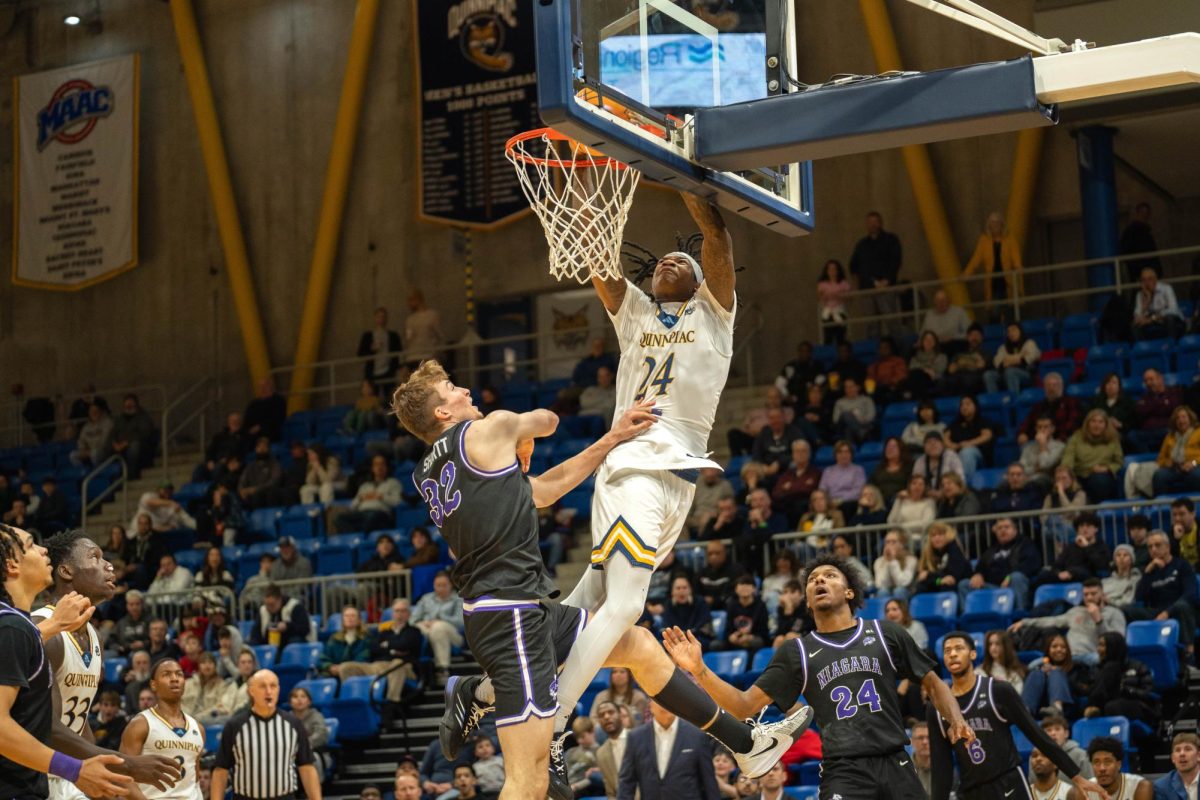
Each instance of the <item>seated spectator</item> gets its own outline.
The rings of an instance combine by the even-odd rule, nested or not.
[[[750,494],[759,488],[764,488],[769,485],[764,465],[752,460],[744,463],[739,474],[743,486],[735,494],[735,500],[738,506],[746,506]]]
[[[497,753],[492,741],[487,735],[477,735],[472,742],[471,752],[474,759],[471,766],[477,785],[478,797],[493,800],[498,797],[505,780],[503,757]],[[460,785],[459,800],[471,800],[472,794],[462,792],[464,788]],[[582,724],[594,725],[589,718],[583,717],[575,721]],[[456,777],[460,780],[464,780],[466,775],[456,770]],[[581,749],[577,747],[572,750]]]
[[[184,628],[178,636],[179,645],[184,654],[179,660],[180,667],[185,677],[191,677],[196,671],[200,655],[204,653],[200,638],[195,631],[185,626],[189,618],[184,616]]]
[[[645,693],[637,687],[630,670],[623,668],[611,668],[608,687],[600,691],[596,696],[589,715],[594,721],[598,720],[600,706],[605,703],[611,703],[629,708],[631,715],[639,722],[645,719],[649,703],[649,699]]]
[[[169,658],[178,661],[183,655],[181,649],[168,639],[169,628],[167,622],[162,619],[154,619],[149,623],[148,634],[147,651],[150,657],[151,668],[161,660]]]
[[[1023,445],[1035,436],[1037,421],[1043,417],[1049,417],[1054,423],[1054,436],[1065,442],[1078,429],[1082,418],[1082,410],[1077,399],[1064,395],[1064,383],[1060,374],[1052,372],[1043,376],[1044,399],[1034,404],[1021,426],[1018,436],[1018,443]]]
[[[1148,538],[1153,526],[1148,516],[1140,513],[1131,515],[1127,520],[1126,527],[1130,545],[1134,551],[1134,564],[1137,569],[1143,570],[1150,560],[1148,544]]]
[[[885,603],[885,618],[905,629],[919,649],[927,651],[931,644],[928,633],[923,623],[912,617],[907,600],[899,598],[892,598]]]
[[[858,503],[851,518],[847,522],[848,526],[859,527],[886,524],[889,511],[878,488],[871,484],[867,484],[863,489]]]
[[[178,593],[183,592],[192,587],[194,579],[190,571],[186,568],[178,565],[174,555],[170,553],[166,553],[161,557],[158,572],[149,587],[149,592],[153,594],[162,593]]]
[[[276,556],[269,552],[260,555],[259,571],[246,580],[238,600],[244,606],[256,606],[261,604],[265,589],[272,582],[270,572],[276,560]]]
[[[401,701],[405,680],[416,678],[415,669],[420,657],[424,639],[420,630],[411,623],[412,610],[407,598],[396,598],[391,602],[392,620],[380,625],[376,634],[369,639],[370,648],[367,662],[345,661],[338,665],[337,677],[342,680],[355,676],[387,674],[386,698],[391,706],[385,706],[385,716],[389,715],[393,706]]]
[[[463,635],[464,625],[462,600],[452,586],[449,575],[446,571],[439,571],[434,578],[433,591],[422,596],[413,610],[412,620],[428,640],[434,657],[435,668],[443,682],[449,668],[452,647],[461,647],[464,642]]]
[[[939,415],[933,401],[926,398],[918,404],[916,413],[918,418],[906,426],[901,435],[901,439],[911,454],[922,453],[926,435],[930,433],[934,433],[940,436],[946,431],[946,425],[939,420]]]
[[[663,606],[661,630],[677,626],[684,630],[691,631],[700,642],[703,649],[707,650],[711,646],[713,635],[713,625],[710,607],[704,598],[695,597],[691,582],[687,576],[679,575],[672,580],[669,601]],[[596,712],[599,705],[598,699],[592,706],[591,715],[598,719]],[[644,711],[644,701],[640,710]]]
[[[991,513],[1007,513],[1033,510],[1041,507],[1043,501],[1042,494],[1035,485],[1027,483],[1025,470],[1019,462],[1008,465],[1004,479],[993,495],[991,506]],[[1030,523],[1023,519],[1018,527],[1026,528]]]
[[[855,554],[853,541],[848,536],[840,534],[833,537],[830,548],[834,554],[845,560],[849,568],[856,573],[863,584],[870,592],[875,589],[873,574]]]
[[[791,460],[786,470],[778,475],[771,492],[772,508],[785,516],[790,526],[794,527],[803,513],[807,510],[811,494],[818,487],[822,472],[811,463],[812,448],[808,441],[796,438],[791,444]]]
[[[100,693],[95,712],[88,717],[88,724],[93,736],[94,742],[98,747],[115,751],[120,749],[120,743],[123,732],[128,723],[128,718],[122,711],[120,705],[120,696],[117,692],[109,690]]]
[[[114,419],[112,435],[107,450],[122,457],[126,462],[131,480],[139,479],[142,469],[153,461],[157,432],[149,415],[140,405],[137,395],[131,393],[124,396],[121,413]],[[107,458],[110,453],[106,452],[103,458]]]
[[[86,420],[80,428],[76,448],[69,456],[72,463],[77,466],[95,467],[103,460],[101,456],[108,447],[114,426],[112,419],[100,405],[93,403],[88,407]]]
[[[1176,340],[1184,332],[1185,324],[1173,288],[1165,282],[1160,280],[1157,272],[1151,267],[1142,268],[1139,281],[1139,290],[1135,297],[1132,324],[1132,333],[1134,341],[1140,341],[1168,337]]]
[[[1118,435],[1108,424],[1107,414],[1098,409],[1092,409],[1085,418],[1083,426],[1070,436],[1063,454],[1062,466],[1073,471],[1092,503],[1098,503],[1115,498],[1120,490],[1117,475],[1124,464],[1124,456]]]
[[[882,460],[870,476],[870,483],[878,487],[883,497],[884,503],[890,505],[897,494],[906,487],[912,471],[910,456],[901,439],[891,436],[884,443]]]
[[[42,481],[42,497],[35,515],[35,523],[38,529],[45,537],[63,530],[70,525],[73,516],[69,502],[64,494],[59,491],[56,479],[52,476],[48,476]]]
[[[290,691],[289,700],[292,714],[300,723],[308,737],[310,747],[315,757],[314,764],[317,770],[319,779],[323,782],[326,772],[333,763],[328,758],[327,747],[329,735],[328,723],[321,712],[313,707],[312,697],[308,689],[302,686],[296,686]]]
[[[1028,477],[1029,483],[1044,491],[1049,490],[1054,481],[1055,472],[1061,461],[1066,448],[1066,443],[1055,436],[1055,422],[1050,416],[1043,416],[1036,420],[1034,436],[1021,447],[1020,462]]]
[[[385,428],[385,411],[376,387],[372,381],[364,380],[360,386],[360,394],[353,407],[343,418],[342,427],[348,434],[357,436],[367,431]]]
[[[585,416],[594,416],[602,418],[605,422],[606,426],[610,424],[614,416],[616,403],[615,376],[614,371],[605,366],[601,366],[596,372],[596,385],[585,387],[580,395],[580,403],[579,414]]]
[[[281,651],[288,645],[307,641],[310,633],[311,623],[308,613],[299,599],[285,596],[278,586],[271,584],[264,591],[263,602],[258,611],[258,617],[251,630],[249,641],[250,645],[271,645]]]
[[[805,401],[810,387],[823,379],[825,369],[823,365],[814,359],[812,343],[802,340],[798,346],[796,359],[786,363],[775,380],[774,384],[787,404],[794,406]]]
[[[886,521],[892,525],[904,528],[909,534],[919,536],[936,517],[937,512],[936,501],[926,494],[927,484],[924,475],[915,472],[910,479],[907,490],[898,494]]]
[[[222,678],[218,673],[216,659],[211,653],[203,652],[198,656],[196,672],[186,680],[181,705],[184,710],[202,724],[208,724],[226,719],[236,711],[234,704],[237,693],[237,687],[234,681]]]
[[[1197,591],[1196,574],[1192,566],[1184,558],[1172,554],[1169,535],[1156,529],[1148,537],[1150,561],[1145,567],[1135,590],[1135,603],[1122,609],[1128,621],[1177,619],[1180,630],[1179,641],[1189,653],[1193,650],[1194,633],[1196,627]]]
[[[1087,410],[1098,409],[1103,410],[1108,416],[1109,424],[1123,440],[1124,445],[1130,447],[1125,439],[1127,432],[1138,427],[1136,405],[1133,399],[1125,393],[1120,375],[1110,372],[1102,381],[1098,390]]]
[[[834,451],[835,463],[823,470],[818,488],[825,492],[827,498],[833,506],[844,506],[852,511],[860,496],[862,488],[866,485],[866,476],[863,467],[853,463],[853,449],[849,442],[842,440],[835,443],[833,447]],[[812,498],[810,498],[810,510],[812,503]]]
[[[786,423],[783,408],[772,408],[767,411],[766,423],[760,430],[755,439],[751,453],[752,460],[763,465],[765,474],[769,484],[773,484],[779,473],[786,470],[790,460],[792,443],[798,440],[808,440],[810,444],[820,440],[815,430],[806,431],[807,423]]]
[[[847,315],[846,300],[851,291],[850,285],[846,278],[841,262],[835,259],[831,259],[825,264],[817,284],[817,292],[819,304],[820,323],[829,342],[836,344],[845,341]]]
[[[834,362],[826,373],[831,390],[835,390],[847,379],[853,379],[861,385],[867,378],[868,371],[866,366],[855,357],[852,346],[847,341],[837,344],[837,354]]]
[[[832,409],[832,403],[824,385],[814,385],[810,386],[806,397],[807,401],[799,411],[800,416],[810,424],[819,433],[821,443],[827,443],[833,440]],[[1200,407],[1200,401],[1196,404]]]
[[[156,532],[167,532],[180,529],[196,529],[196,522],[173,497],[174,485],[169,481],[163,481],[155,492],[145,492],[140,498],[138,507],[134,515],[134,521],[130,527],[137,529],[137,518],[144,513],[149,516],[152,530]]]
[[[811,495],[809,511],[801,517],[799,527],[805,538],[801,543],[806,549],[801,551],[806,559],[816,554],[813,548],[825,547],[827,538],[823,532],[844,528],[846,524],[842,511],[832,503],[829,495],[826,491],[819,489]]]
[[[917,573],[918,561],[909,548],[909,538],[907,533],[902,527],[888,531],[884,538],[882,554],[876,559],[873,566],[876,595],[884,600],[895,598],[907,601],[912,595]]]
[[[410,569],[419,566],[431,565],[439,563],[441,559],[441,553],[439,545],[434,541],[428,531],[423,527],[414,527],[411,532],[410,539],[414,554],[404,561],[404,566]],[[547,564],[552,574],[557,562]]]
[[[770,638],[768,613],[765,604],[758,597],[754,578],[749,575],[742,575],[735,583],[733,597],[728,600],[725,609],[727,613],[727,625],[724,645],[725,649],[741,649],[753,652],[763,647]]]
[[[993,368],[985,372],[983,378],[987,392],[999,392],[1002,380],[1006,391],[1015,394],[1033,382],[1033,372],[1041,357],[1040,349],[1034,341],[1026,337],[1020,323],[1010,322],[1006,328],[1006,338],[997,351],[992,360]]]
[[[282,480],[282,467],[271,452],[269,438],[262,436],[255,441],[255,458],[245,466],[238,483],[238,496],[243,506],[249,509],[253,509],[275,505],[277,498],[277,490]]]
[[[1089,780],[1094,777],[1090,762],[1084,750],[1080,745],[1070,738],[1070,727],[1067,719],[1060,714],[1055,713],[1042,720],[1042,728],[1047,734],[1067,755],[1079,768],[1082,776]],[[1086,667],[1081,672],[1090,677],[1091,669]]]
[[[1141,570],[1134,565],[1134,548],[1129,544],[1123,543],[1116,546],[1113,551],[1113,571],[1107,576],[1102,579],[1102,586],[1105,597],[1111,605],[1120,608],[1133,602],[1137,584],[1141,577]]]
[[[746,563],[763,564],[764,548],[774,535],[785,532],[789,529],[787,518],[782,514],[773,511],[770,496],[766,489],[758,488],[750,494],[748,500],[748,509],[745,514],[743,527],[735,540],[735,547],[741,559]]]
[[[234,578],[227,568],[221,549],[213,545],[207,550],[203,564],[200,571],[195,577],[195,585],[206,588],[219,587],[233,588],[235,584]]]
[[[984,335],[982,327],[977,323],[973,323],[967,330],[965,347],[950,356],[945,378],[945,388],[949,395],[974,396],[985,391],[985,377],[990,359],[983,350]]]
[[[210,491],[210,496],[206,501],[202,501],[196,513],[196,543],[218,547],[224,544],[232,545],[236,543],[239,531],[245,530],[246,524],[245,514],[240,502],[234,493],[221,483],[212,483]]]
[[[341,613],[342,626],[326,642],[317,666],[323,674],[340,677],[340,667],[347,662],[367,663],[370,659],[372,645],[370,629],[363,620],[358,608],[349,605],[344,607]]]
[[[219,652],[222,632],[228,632],[230,653],[237,653],[243,645],[242,637],[238,628],[230,622],[229,612],[222,604],[214,604],[207,609],[208,624],[202,639],[202,648],[211,652]]]
[[[723,748],[718,748],[713,756],[713,764],[716,780],[716,785],[719,798],[723,800],[737,800],[740,796],[737,788],[738,776],[734,774],[736,770],[736,765],[730,752]]]
[[[904,358],[898,354],[896,343],[891,336],[883,336],[879,342],[876,360],[867,368],[866,379],[874,382],[874,395],[880,404],[885,405],[902,396],[904,388],[909,376],[908,365]]]
[[[951,472],[942,476],[942,494],[938,504],[937,517],[944,519],[949,519],[980,515],[982,511],[982,506],[976,494],[968,489],[962,476]]]
[[[390,534],[383,534],[375,541],[375,554],[359,565],[357,571],[363,573],[370,573],[388,571],[397,571],[404,568],[404,562],[396,547],[395,542]]]
[[[915,593],[946,591],[957,591],[958,584],[969,579],[971,575],[971,567],[957,541],[957,533],[953,527],[941,522],[935,522],[928,527],[918,566],[917,580]]]
[[[371,462],[371,477],[360,485],[350,508],[335,516],[335,528],[339,533],[354,532],[367,532],[389,528],[394,524],[395,509],[402,501],[402,489],[398,480],[390,475],[389,463],[384,456],[376,455]]]
[[[981,465],[992,463],[993,443],[995,437],[994,424],[979,415],[978,404],[973,396],[963,396],[959,403],[959,415],[947,428],[944,439],[947,448],[958,456],[963,466],[964,479],[969,480]]]
[[[1054,472],[1054,481],[1043,503],[1043,509],[1056,512],[1044,516],[1042,520],[1044,537],[1051,537],[1060,544],[1065,544],[1075,537],[1076,510],[1088,504],[1087,494],[1081,487],[1074,472],[1064,465],[1059,465]]]
[[[287,416],[286,398],[277,393],[275,384],[272,378],[266,377],[259,381],[256,387],[256,396],[248,404],[244,413],[244,425],[247,433],[251,436],[265,435],[274,443],[282,440],[284,424]]]
[[[1195,566],[1200,567],[1200,552],[1198,552],[1198,541],[1199,535],[1194,502],[1190,497],[1179,497],[1171,502],[1171,512],[1172,550],[1178,553],[1182,558]]]
[[[687,522],[688,529],[695,535],[704,529],[708,522],[716,516],[719,501],[723,498],[734,498],[734,491],[732,485],[725,477],[721,470],[714,468],[705,468],[700,470],[700,478],[697,482],[692,505]]]
[[[694,583],[695,577],[690,569],[676,558],[679,548],[673,548],[662,559],[651,575],[650,587],[647,593],[647,602],[660,605],[668,601],[674,579],[681,576]]]
[[[327,505],[333,501],[337,490],[345,488],[346,481],[342,473],[340,458],[329,453],[319,444],[315,444],[305,450],[306,465],[304,482],[299,491],[300,502],[306,504],[319,502]]]
[[[934,431],[926,435],[924,442],[924,452],[913,465],[913,475],[921,475],[925,480],[928,494],[935,499],[940,498],[942,478],[946,475],[952,473],[965,477],[964,466],[957,453],[948,451],[943,437]]]
[[[244,647],[237,655],[236,662],[236,677],[232,678],[237,688],[234,703],[236,709],[240,710],[249,706],[248,684],[250,679],[259,669],[258,659],[254,651],[248,647]]]
[[[212,481],[225,487],[231,493],[236,494],[241,476],[245,466],[244,461],[240,456],[231,455],[223,462],[219,463],[212,477]]]
[[[1200,735],[1190,732],[1184,732],[1175,734],[1172,740],[1171,762],[1175,769],[1164,775],[1154,782],[1155,800],[1191,800],[1191,796],[1200,781]]]
[[[875,429],[876,407],[871,397],[862,394],[860,384],[851,378],[843,381],[844,395],[835,402],[832,414],[832,421],[836,431],[844,438],[857,444],[861,444],[869,438]]]
[[[774,570],[763,579],[761,587],[763,601],[770,607],[774,607],[778,603],[778,599],[785,586],[792,581],[797,580],[799,572],[803,567],[793,551],[787,548],[782,548],[776,553],[774,559]],[[685,630],[684,626],[679,626]]]
[[[145,650],[148,645],[148,636],[150,619],[146,613],[143,592],[136,590],[129,590],[125,596],[125,605],[126,613],[116,623],[108,637],[106,644],[109,651],[120,656],[127,656],[136,651]]]
[[[698,580],[701,595],[709,607],[724,608],[727,599],[733,594],[734,581],[741,569],[730,562],[727,546],[718,541],[709,541],[705,549],[705,567],[701,570]]]
[[[1012,589],[1015,596],[1015,608],[1021,611],[1029,607],[1031,581],[1038,575],[1042,567],[1042,557],[1038,547],[1029,539],[1019,535],[1017,527],[1011,518],[1001,518],[992,525],[993,543],[980,556],[970,580],[959,585],[960,602],[965,605],[967,594],[974,590],[1004,588]]]
[[[271,566],[269,570],[269,577],[271,581],[278,582],[310,578],[314,575],[311,562],[307,557],[299,553],[295,539],[290,536],[283,536],[278,540],[279,552],[279,557]]]
[[[603,367],[615,374],[617,369],[618,361],[617,355],[606,350],[606,342],[604,336],[597,336],[590,341],[588,355],[584,356],[575,366],[572,373],[572,384],[582,389],[596,384],[599,369]]]
[[[798,638],[801,634],[804,621],[803,596],[802,588],[798,580],[793,580],[786,584],[779,596],[779,605],[773,621],[773,631],[774,635],[773,646],[777,648],[781,646],[790,639]]]
[[[254,441],[245,429],[243,417],[239,412],[231,412],[227,415],[225,427],[213,435],[205,450],[204,462],[196,468],[192,477],[193,481],[202,482],[212,479],[219,465],[232,455],[243,459],[252,448]]]
[[[968,314],[962,306],[952,305],[948,293],[940,288],[934,295],[932,308],[928,311],[920,328],[921,332],[932,332],[947,349],[956,352],[965,347],[968,331],[972,323]]]
[[[1170,427],[1162,443],[1157,460],[1158,468],[1153,475],[1153,488],[1156,495],[1200,492],[1200,469],[1196,469],[1200,461],[1200,424],[1194,411],[1186,405],[1180,405],[1172,412]],[[1196,557],[1188,559],[1196,564]]]
[[[1145,664],[1129,657],[1125,637],[1120,633],[1108,632],[1101,636],[1098,649],[1099,663],[1091,689],[1087,697],[1083,715],[1088,718],[1100,716],[1121,716],[1133,721],[1145,722],[1152,726],[1157,724],[1161,708],[1155,688],[1154,677]]]
[[[941,382],[947,367],[947,358],[942,349],[937,335],[931,331],[927,330],[921,334],[914,352],[908,363],[908,377],[905,383],[907,393],[910,397],[921,399],[931,397],[941,389]]]
[[[736,503],[733,497],[718,500],[716,516],[708,521],[699,538],[702,542],[717,539],[735,539],[742,534],[746,526],[746,517],[747,511],[745,507]],[[754,493],[762,489],[753,489]]]
[[[1129,431],[1128,435],[1140,452],[1158,452],[1170,424],[1173,412],[1182,402],[1182,391],[1177,387],[1167,387],[1162,373],[1152,368],[1143,372],[1144,395],[1136,402],[1136,416],[1139,421],[1138,427]]]
[[[1012,636],[1007,631],[999,630],[987,631],[985,638],[985,653],[981,671],[996,680],[1006,681],[1020,694],[1023,688],[1028,669],[1019,659]]]
[[[435,736],[426,749],[419,768],[419,778],[422,789],[427,798],[437,798],[455,788],[455,768],[459,762],[451,762],[445,756],[440,745],[439,737]]]
[[[1075,526],[1076,538],[1064,547],[1051,566],[1046,567],[1034,582],[1035,587],[1046,584],[1080,582],[1093,578],[1098,578],[1101,572],[1106,571],[1113,557],[1107,543],[1097,537],[1102,523],[1098,516],[1091,512],[1083,512],[1076,517]]]
[[[1083,663],[1074,661],[1067,638],[1061,633],[1054,632],[1049,634],[1043,647],[1045,658],[1031,667],[1027,673],[1021,698],[1032,715],[1039,716],[1061,717],[1075,712],[1077,703],[1085,699],[1091,680],[1091,669]]]
[[[147,650],[137,650],[130,655],[130,664],[123,672],[121,678],[125,686],[124,697],[124,705],[131,710],[139,710],[139,696],[142,691],[148,689],[152,664],[149,654]]]

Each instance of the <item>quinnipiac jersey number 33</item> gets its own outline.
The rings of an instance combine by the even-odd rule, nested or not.
[[[814,710],[815,721],[821,730],[824,759],[834,759],[884,755],[900,749],[909,743],[895,686],[900,679],[919,681],[935,667],[933,660],[918,647],[905,630],[889,621],[859,621],[853,629],[827,634],[808,633],[781,646],[755,685],[767,694],[781,710],[789,710],[801,695]]]

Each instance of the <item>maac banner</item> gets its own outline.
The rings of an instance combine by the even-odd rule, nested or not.
[[[501,224],[529,210],[515,173],[504,154],[504,143],[514,134],[541,126],[537,112],[536,71],[532,2],[528,0],[413,0],[416,17],[415,29],[419,79],[419,169],[422,220],[483,229]]]
[[[16,229],[14,233],[13,282],[19,285],[73,291],[112,277],[137,264],[137,177],[139,77],[139,57],[135,54],[15,78],[16,110],[14,124]]]

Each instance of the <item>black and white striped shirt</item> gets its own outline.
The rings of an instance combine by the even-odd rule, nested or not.
[[[298,788],[297,767],[315,763],[307,734],[300,722],[289,712],[278,710],[269,717],[260,717],[248,708],[232,716],[223,731],[215,766],[231,771],[231,786],[235,800],[273,800],[277,798],[293,798]]]

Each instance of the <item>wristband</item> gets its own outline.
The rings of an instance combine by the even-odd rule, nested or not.
[[[49,768],[48,773],[72,783],[77,783],[84,762],[60,752],[55,752],[52,757]]]

